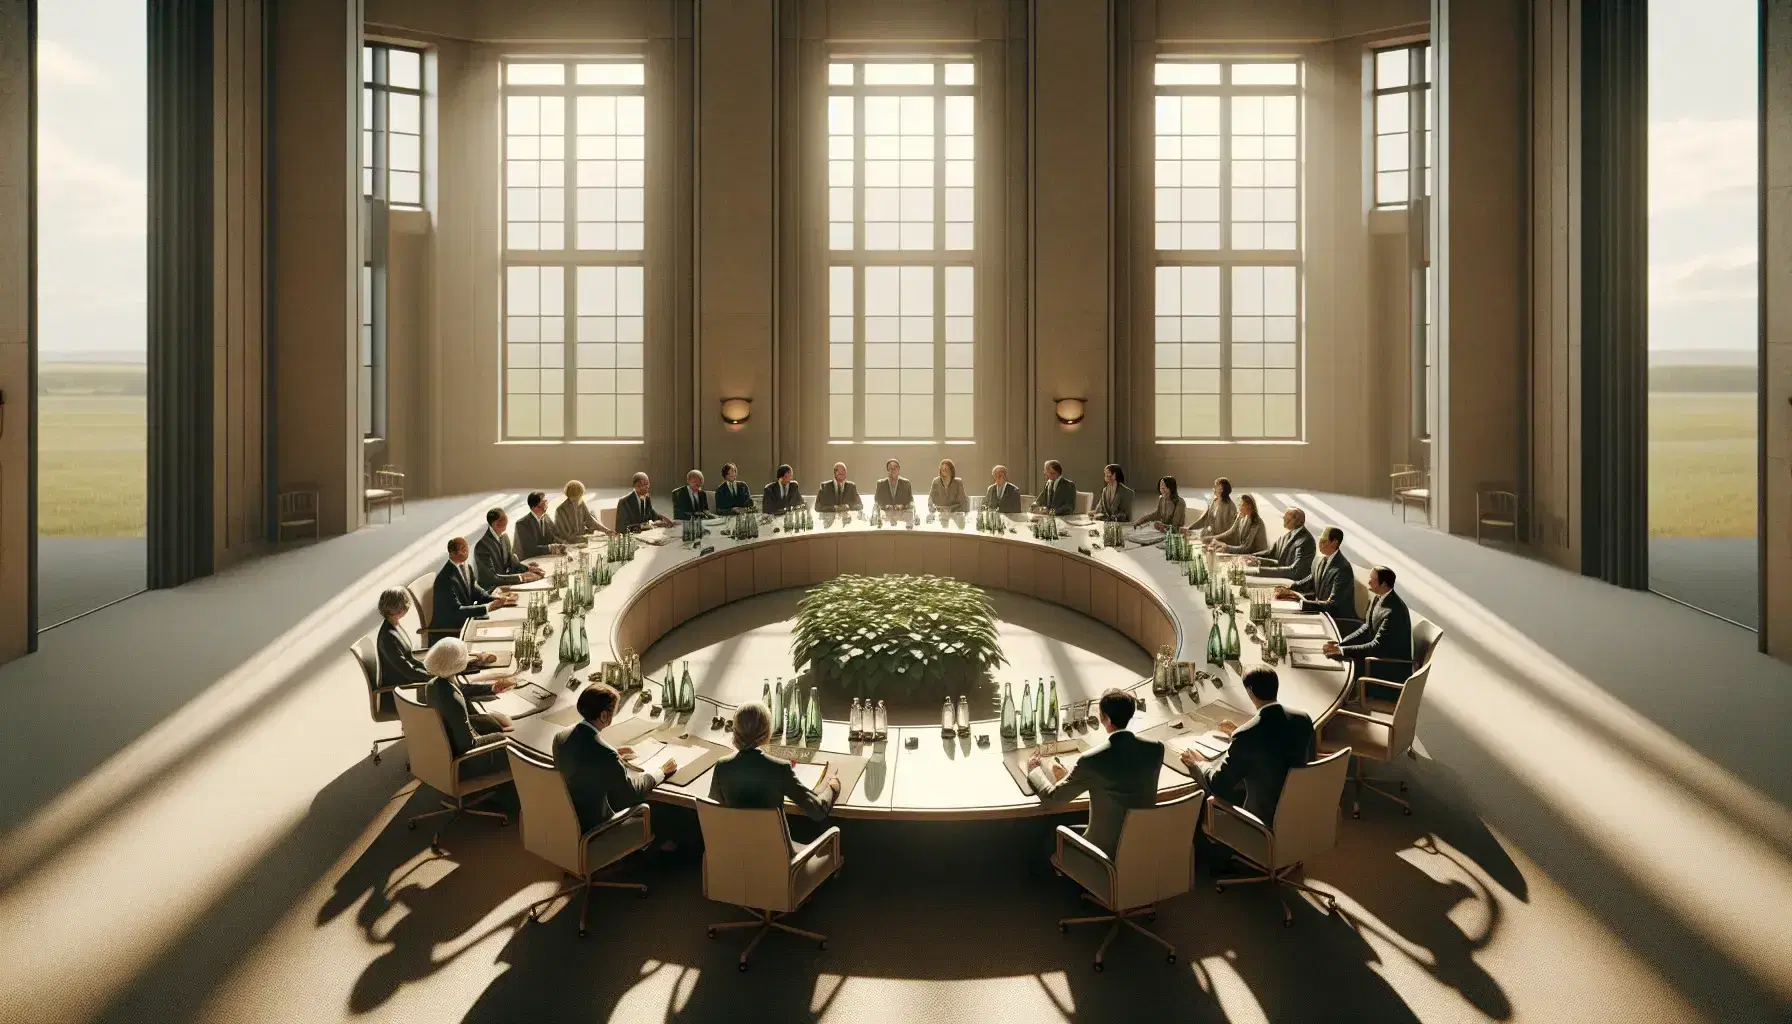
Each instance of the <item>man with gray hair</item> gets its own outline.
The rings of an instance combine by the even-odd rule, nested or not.
[[[461,678],[472,660],[467,644],[458,638],[445,638],[436,642],[425,655],[423,665],[433,678],[426,691],[427,702],[442,719],[452,755],[457,757],[499,739],[512,728],[511,720],[502,713],[471,712],[469,702],[490,698],[511,688],[513,681],[508,679],[487,683],[468,682]],[[460,768],[461,777],[468,778],[496,773],[507,769],[506,754],[501,744],[490,752],[468,760]]]
[[[798,779],[790,762],[767,755],[762,748],[771,735],[771,713],[763,702],[751,701],[738,707],[734,717],[733,742],[738,751],[716,763],[709,796],[725,807],[779,809],[787,797],[809,818],[820,822],[828,816],[841,788],[841,780],[831,766],[816,790],[811,790]]]
[[[861,499],[854,482],[847,479],[847,466],[842,462],[836,462],[833,467],[831,479],[823,482],[817,492],[814,504],[815,510],[826,512],[855,512],[861,509]]]
[[[651,488],[650,478],[643,472],[636,472],[631,479],[631,493],[618,500],[615,516],[618,532],[634,531],[648,525],[671,525],[671,521],[656,511],[652,503],[650,494]]]
[[[1021,510],[1021,497],[1018,487],[1008,481],[1008,469],[1003,465],[996,465],[992,471],[992,484],[986,489],[981,508],[1007,514],[1018,514]]]
[[[1253,571],[1261,575],[1298,581],[1306,578],[1311,574],[1315,555],[1315,539],[1305,525],[1306,519],[1303,509],[1288,507],[1283,514],[1284,532],[1263,556],[1245,556],[1245,565],[1255,567]]]
[[[704,475],[700,470],[692,469],[687,473],[687,486],[674,492],[673,499],[673,519],[679,521],[712,518],[712,513],[708,495],[704,488]]]

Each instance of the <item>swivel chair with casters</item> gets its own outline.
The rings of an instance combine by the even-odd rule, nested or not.
[[[1362,712],[1340,707],[1324,724],[1316,741],[1321,752],[1353,752],[1356,757],[1352,818],[1360,818],[1360,797],[1366,789],[1400,804],[1405,815],[1412,814],[1407,800],[1376,785],[1377,780],[1365,777],[1364,759],[1388,763],[1403,754],[1411,755],[1423,694],[1430,666],[1425,664],[1401,684],[1379,683],[1397,688],[1397,697],[1389,711],[1370,710]],[[1406,782],[1398,781],[1399,791],[1406,791]]]
[[[1411,660],[1391,658],[1369,657],[1364,659],[1364,670],[1355,681],[1351,703],[1357,710],[1391,713],[1398,694],[1399,679],[1392,680],[1371,674],[1377,666],[1388,665],[1403,678],[1411,676],[1416,670],[1428,666],[1444,634],[1440,627],[1422,616],[1412,615],[1412,656]],[[1387,688],[1396,692],[1391,695],[1386,691],[1376,692],[1370,686]]]
[[[1062,918],[1057,925],[1063,933],[1073,924],[1109,922],[1110,926],[1092,961],[1095,971],[1104,970],[1103,956],[1123,924],[1165,948],[1167,963],[1176,963],[1175,946],[1133,920],[1138,917],[1154,920],[1158,903],[1187,892],[1192,886],[1194,834],[1205,796],[1200,790],[1156,807],[1127,810],[1115,852],[1112,858],[1085,838],[1081,827],[1060,826],[1055,830],[1056,848],[1051,861],[1056,871],[1075,880],[1085,891],[1082,898],[1110,912],[1106,914]]]
[[[415,688],[401,685],[385,686],[381,684],[376,634],[368,634],[358,639],[350,648],[350,652],[358,664],[367,685],[370,705],[370,716],[375,723],[398,722],[400,717],[396,705],[397,690]],[[402,730],[400,735],[376,737],[372,742],[371,759],[375,765],[381,764],[380,744],[393,743],[405,739]],[[407,760],[406,769],[410,767]]]
[[[521,805],[521,826],[524,849],[561,868],[575,879],[554,894],[531,905],[528,916],[537,918],[542,907],[576,891],[580,894],[578,937],[586,936],[589,898],[592,887],[634,889],[642,900],[649,894],[645,884],[596,879],[597,874],[652,843],[649,805],[644,803],[619,811],[592,829],[582,831],[564,778],[556,768],[511,745],[507,754]]]
[[[455,629],[438,629],[433,627],[435,573],[430,573],[419,577],[407,586],[417,618],[414,629],[422,647],[426,649],[442,638],[459,636],[459,631]]]
[[[445,728],[438,713],[432,708],[400,694],[395,699],[410,754],[410,771],[417,779],[444,794],[443,809],[415,815],[406,824],[413,830],[419,821],[446,814],[445,826],[463,813],[496,819],[501,826],[508,824],[508,816],[501,812],[480,809],[473,805],[490,798],[494,789],[512,780],[508,768],[484,775],[464,777],[461,768],[470,759],[508,747],[508,741],[501,737],[475,747],[458,756],[452,754]],[[439,828],[431,840],[431,849],[442,854]]]
[[[1206,832],[1212,838],[1230,848],[1239,857],[1263,873],[1216,880],[1216,890],[1223,893],[1229,886],[1267,882],[1300,890],[1319,898],[1329,910],[1335,909],[1336,898],[1291,877],[1307,860],[1334,847],[1338,822],[1338,804],[1348,768],[1350,751],[1347,747],[1289,772],[1275,810],[1273,829],[1249,811],[1213,796],[1207,799]],[[1283,899],[1284,927],[1293,926],[1293,915]]]
[[[750,954],[770,928],[815,941],[820,949],[826,950],[826,935],[796,928],[781,919],[798,910],[822,883],[839,872],[843,864],[839,827],[830,827],[817,839],[793,853],[783,809],[728,808],[707,798],[697,798],[697,811],[705,848],[703,863],[703,889],[705,897],[754,911],[755,920],[714,923],[707,928],[708,937],[714,939],[721,930],[756,928],[755,935],[739,956],[738,970],[747,971]]]

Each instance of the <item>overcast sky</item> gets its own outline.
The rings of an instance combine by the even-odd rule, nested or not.
[[[39,269],[41,350],[49,360],[65,353],[143,352],[145,331],[145,36],[143,0],[48,0],[40,5]],[[1651,347],[1754,349],[1756,342],[1756,1],[1752,0],[1651,0],[1650,174]]]

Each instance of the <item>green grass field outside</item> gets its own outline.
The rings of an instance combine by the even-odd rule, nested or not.
[[[143,536],[146,524],[146,405],[142,364],[45,364],[40,370],[38,421],[39,480],[38,495],[39,535],[49,537],[114,537]]]
[[[1652,537],[1753,537],[1757,529],[1758,467],[1757,456],[1757,404],[1753,393],[1655,393],[1649,396],[1649,524]]]

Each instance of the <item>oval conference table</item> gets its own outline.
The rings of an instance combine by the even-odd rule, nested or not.
[[[956,578],[987,589],[1006,589],[1056,603],[1113,627],[1150,654],[1171,647],[1177,661],[1204,661],[1211,618],[1200,587],[1187,583],[1187,565],[1166,561],[1160,545],[1101,546],[1099,526],[1074,516],[1060,521],[1064,536],[1052,542],[1033,538],[1027,514],[1005,517],[1008,533],[978,532],[974,514],[929,515],[922,504],[916,514],[896,514],[875,526],[865,514],[815,514],[810,530],[782,532],[780,516],[762,520],[760,537],[737,541],[722,535],[724,520],[711,520],[701,543],[681,542],[679,527],[647,529],[633,560],[614,564],[614,582],[596,590],[585,623],[592,655],[585,666],[560,665],[557,655],[564,615],[558,602],[549,605],[554,634],[540,641],[542,669],[517,675],[518,690],[499,698],[515,722],[510,742],[549,762],[555,734],[578,721],[575,698],[595,672],[625,649],[642,652],[675,627],[725,603],[787,588],[802,588],[845,574],[922,573]],[[1045,805],[1016,777],[1032,744],[1088,748],[1104,735],[1090,717],[1072,725],[1068,711],[1100,696],[1071,679],[1058,680],[1065,728],[1027,740],[1002,737],[995,717],[972,721],[969,735],[945,737],[939,724],[891,726],[879,742],[852,741],[846,721],[827,720],[819,741],[772,740],[767,751],[800,762],[832,762],[849,788],[833,808],[836,816],[912,820],[988,819],[1061,812],[1086,805],[1084,800]],[[1252,710],[1240,680],[1244,671],[1264,663],[1258,642],[1247,638],[1241,594],[1240,661],[1198,667],[1211,677],[1169,694],[1155,693],[1149,677],[1131,686],[1140,705],[1128,727],[1135,733],[1168,741],[1172,751],[1203,735],[1211,751],[1213,723],[1223,718],[1243,725]],[[732,751],[728,722],[737,704],[761,697],[758,676],[792,676],[788,665],[735,674],[735,680],[697,681],[695,710],[672,716],[659,707],[659,679],[626,698],[604,737],[618,747],[695,737]],[[1352,680],[1347,663],[1328,668],[1295,667],[1289,659],[1277,663],[1281,702],[1322,724],[1344,701]],[[653,800],[688,805],[708,792],[716,752],[654,790]],[[490,631],[521,620],[531,590],[547,591],[547,580],[517,588],[520,604],[467,624],[474,650],[508,651],[511,639],[481,642],[474,630]],[[1328,616],[1300,614],[1296,604],[1276,602],[1275,614],[1313,636],[1289,642],[1313,648],[1338,634]],[[1196,781],[1167,763],[1160,770],[1159,801],[1191,792]],[[589,558],[601,557],[605,537],[591,538]],[[501,678],[514,670],[500,668],[472,678]],[[572,554],[535,560],[544,570]],[[1265,587],[1276,581],[1247,578],[1250,587]]]

